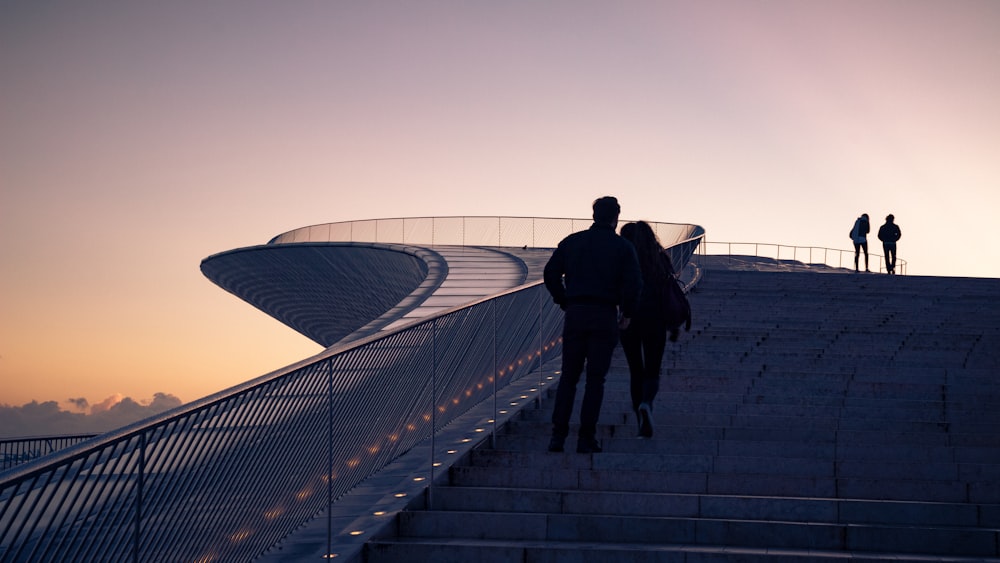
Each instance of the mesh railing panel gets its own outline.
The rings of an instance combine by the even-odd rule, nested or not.
[[[561,314],[538,283],[324,355],[302,367],[278,373],[218,397],[205,400],[10,471],[0,480],[0,561],[235,561],[252,559],[362,481],[495,392],[556,354]]]

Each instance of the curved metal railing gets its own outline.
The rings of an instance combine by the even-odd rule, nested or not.
[[[485,216],[456,216],[452,217],[425,217],[360,220],[322,224],[298,228],[276,236],[267,244],[280,244],[302,242],[360,241],[420,245],[452,245],[508,247],[554,248],[562,238],[574,232],[588,228],[593,223],[592,219]],[[697,225],[648,221],[664,247],[673,247],[687,240],[704,236],[705,230]],[[629,221],[622,218],[619,225]]]
[[[63,449],[88,439],[93,438],[96,434],[77,434],[75,435],[41,436],[7,439],[0,440],[0,473],[16,466]]]
[[[835,268],[854,270],[854,250],[847,250],[818,247],[785,245],[769,243],[723,242],[704,240],[698,248],[699,255],[719,255],[728,256],[734,261],[739,255],[772,259],[775,266],[786,266],[792,263],[799,263],[804,266],[819,265]],[[870,269],[882,273],[886,272],[885,256],[869,253]],[[905,260],[896,258],[896,273],[905,275],[907,264]],[[864,260],[863,255],[860,262],[863,268]]]
[[[245,561],[255,558],[369,476],[442,429],[449,422],[559,355],[562,316],[539,281],[373,336],[331,348],[315,356],[230,389],[70,447],[0,474],[0,562],[52,561]],[[705,232],[700,227],[682,226],[673,249],[679,267],[694,253]],[[430,458],[425,469],[432,479],[436,461]],[[462,218],[463,232],[472,218]]]

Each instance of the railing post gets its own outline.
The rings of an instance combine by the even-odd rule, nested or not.
[[[436,415],[437,407],[436,403],[437,363],[436,337],[437,333],[437,317],[431,321],[432,350],[431,399],[431,421],[430,444],[430,480],[427,490],[427,505],[428,509],[433,509],[433,492],[435,476],[436,434]]]
[[[327,469],[326,473],[327,491],[327,545],[326,554],[328,555],[332,552],[333,546],[333,517],[332,513],[333,497],[333,453],[334,449],[333,444],[334,439],[333,390],[333,378],[332,359],[328,359],[325,363],[326,367],[328,387],[327,404],[328,415],[327,426]]]
[[[139,446],[138,471],[136,487],[136,501],[134,526],[133,563],[140,563],[141,539],[142,532],[141,525],[143,506],[143,496],[145,465],[146,434],[144,432],[139,435]]]
[[[536,406],[540,406],[542,401],[543,371],[542,348],[543,350],[543,311],[545,299],[545,292],[536,289],[537,299],[537,322],[538,346],[536,350],[538,358],[538,388],[536,396]]]
[[[491,446],[494,450],[496,446],[497,419],[498,415],[497,394],[497,314],[496,307],[497,299],[491,299],[492,323],[492,378],[493,426],[491,434]]]

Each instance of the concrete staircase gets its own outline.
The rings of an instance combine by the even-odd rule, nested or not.
[[[661,390],[654,406],[654,439],[638,439],[628,396],[627,369],[619,353],[611,370],[599,430],[603,454],[575,454],[575,428],[563,454],[547,453],[553,390],[538,408],[526,410],[504,427],[495,447],[478,446],[426,498],[399,514],[394,535],[367,543],[366,561],[523,562],[896,561],[1000,561],[1000,280],[841,274],[708,271],[691,297],[696,323],[666,352]]]

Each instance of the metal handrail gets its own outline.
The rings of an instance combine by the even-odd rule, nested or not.
[[[836,249],[821,247],[785,245],[771,243],[710,241],[706,239],[698,248],[699,255],[721,255],[733,257],[743,255],[772,259],[777,266],[786,265],[790,262],[799,263],[805,266],[820,264],[834,268],[853,269],[854,261],[854,250]],[[870,264],[875,266],[878,273],[886,272],[884,256],[869,253]],[[896,258],[896,273],[905,275],[907,264],[905,260]],[[725,251],[711,251],[723,247]],[[865,263],[862,255],[861,264]]]

